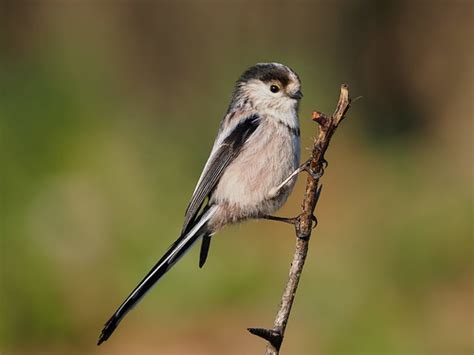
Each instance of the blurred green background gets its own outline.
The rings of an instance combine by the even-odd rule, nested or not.
[[[473,323],[472,157],[474,4],[469,1],[254,1],[250,2],[198,1],[1,1],[0,61],[1,249],[0,353],[5,354],[263,354],[264,342],[246,333],[246,326],[271,326],[295,247],[292,227],[268,222],[252,222],[222,230],[212,245],[210,257],[203,270],[198,269],[198,248],[189,253],[126,319],[108,343],[98,348],[95,343],[104,322],[179,233],[185,208],[206,160],[235,81],[243,70],[257,62],[278,61],[293,67],[302,77],[304,95],[300,110],[303,158],[317,131],[310,119],[312,109],[332,113],[342,82],[350,83],[352,97],[363,96],[354,104],[330,146],[323,193],[316,213],[319,219],[282,350],[283,354],[474,354]],[[279,214],[289,216],[299,213],[305,179],[301,177],[291,198]]]

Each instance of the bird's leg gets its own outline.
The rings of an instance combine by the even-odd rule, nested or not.
[[[324,174],[324,170],[327,166],[327,161],[325,160],[323,161],[323,165],[318,173],[314,173],[312,169],[310,168],[311,158],[310,158],[301,165],[292,173],[279,185],[271,190],[269,196],[271,198],[276,197],[281,189],[293,178],[302,171],[306,171],[312,178],[316,180],[320,178]],[[280,217],[268,215],[265,215],[261,217],[264,219],[282,222],[295,225],[297,220],[298,220],[299,216],[290,218],[284,217]],[[312,214],[313,228],[317,225],[317,221],[316,217]],[[318,198],[321,190],[320,188],[318,192]]]
[[[276,197],[281,189],[294,177],[303,171],[310,171],[309,166],[311,159],[308,159],[306,162],[301,165],[294,171],[279,185],[278,186],[271,189],[269,194],[270,198],[275,197]]]
[[[320,172],[316,173],[310,168],[311,158],[310,158],[301,165],[284,180],[281,184],[276,187],[272,188],[269,193],[269,197],[272,198],[277,196],[279,192],[290,180],[303,171],[306,171],[312,178],[316,180],[320,178],[321,178],[324,173],[324,170],[327,166],[327,161],[325,160],[323,161],[323,165],[320,170]]]
[[[264,219],[281,222],[291,224],[295,224],[298,217],[289,218],[273,216],[269,215],[265,215],[261,217]]]
[[[295,225],[300,216],[295,217],[291,218],[282,217],[267,215],[263,215],[262,218],[264,219],[281,222]],[[315,228],[318,222],[317,221],[316,217],[313,215],[312,216],[312,222],[314,222],[312,228],[313,229]]]

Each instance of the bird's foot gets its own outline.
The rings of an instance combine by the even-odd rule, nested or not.
[[[309,159],[301,166],[302,170],[306,171],[314,180],[318,180],[319,179],[324,175],[324,171],[328,164],[328,162],[324,159],[317,172],[312,169],[311,166],[311,159]]]

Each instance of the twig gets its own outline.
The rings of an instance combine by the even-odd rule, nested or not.
[[[319,124],[319,131],[318,138],[315,140],[312,152],[311,160],[308,166],[308,175],[304,199],[302,205],[302,213],[295,219],[296,241],[296,248],[290,270],[288,280],[281,299],[280,307],[276,316],[272,329],[258,328],[248,328],[249,332],[268,341],[265,355],[278,355],[284,336],[285,331],[298,285],[308,251],[309,241],[313,227],[313,221],[317,221],[313,215],[321,190],[322,186],[319,182],[320,177],[323,175],[327,162],[324,157],[332,136],[340,123],[344,118],[350,106],[351,102],[348,89],[348,85],[344,84],[341,87],[340,97],[335,112],[330,118],[319,112],[313,112],[312,119]]]

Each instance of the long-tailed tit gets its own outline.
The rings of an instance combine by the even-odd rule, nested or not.
[[[221,122],[217,137],[186,211],[182,230],[179,237],[122,304],[105,325],[100,336],[98,344],[108,339],[123,318],[158,280],[176,263],[193,244],[202,238],[199,266],[203,266],[206,260],[212,236],[225,225],[232,224],[249,219],[265,218],[281,207],[287,199],[296,181],[295,172],[299,165],[300,149],[300,134],[298,116],[299,101],[302,97],[299,76],[289,67],[276,63],[260,63],[245,71],[236,83],[228,110]]]

